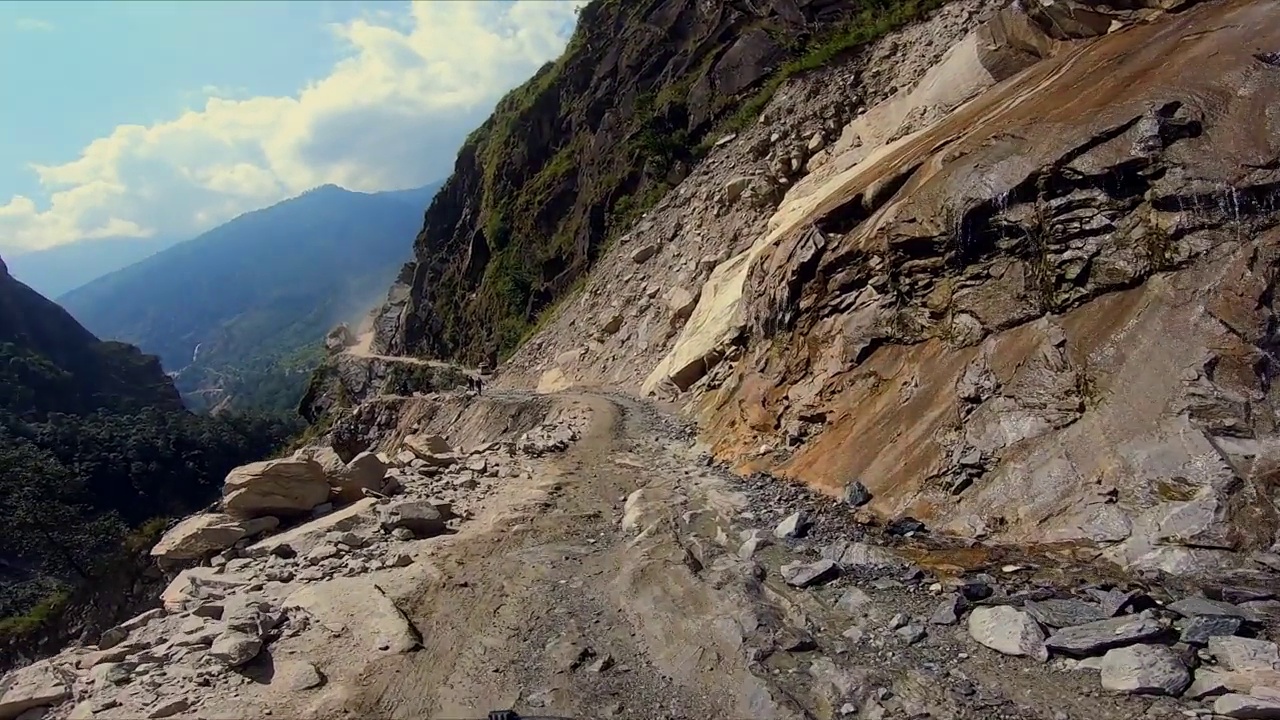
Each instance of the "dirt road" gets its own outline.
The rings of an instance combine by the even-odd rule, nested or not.
[[[532,481],[500,492],[456,535],[440,540],[414,581],[387,589],[422,634],[420,651],[377,658],[307,711],[317,717],[482,718],[491,710],[514,708],[523,714],[583,718],[900,718],[1044,720],[1181,717],[1175,701],[1099,695],[1096,675],[1002,656],[976,645],[960,627],[922,625],[939,601],[930,577],[898,581],[902,568],[845,577],[818,589],[798,590],[781,581],[781,564],[816,558],[821,546],[815,540],[766,542],[753,556],[740,553],[739,546],[751,527],[771,529],[781,508],[758,508],[749,488],[706,463],[680,424],[645,404],[616,396],[558,395],[552,403],[589,412],[589,432]],[[926,628],[907,640],[898,630],[905,623]],[[520,403],[516,393],[502,393],[486,402]]]

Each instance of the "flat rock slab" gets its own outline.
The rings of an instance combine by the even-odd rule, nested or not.
[[[862,542],[840,541],[822,548],[820,553],[823,558],[834,560],[844,568],[894,568],[903,566],[907,563],[892,550]]]
[[[346,626],[351,632],[354,641],[350,650],[369,654],[410,652],[420,645],[418,633],[392,601],[370,578],[340,578],[308,585],[295,592],[285,600],[284,607],[289,610],[301,609],[312,616],[321,624]]]
[[[1042,624],[1054,628],[1061,628],[1081,625],[1106,619],[1111,616],[1105,614],[1101,606],[1079,600],[1069,599],[1050,599],[1041,601],[1027,601],[1024,605],[1025,611]]]
[[[1101,664],[1101,682],[1104,689],[1114,692],[1177,696],[1191,683],[1191,676],[1183,662],[1172,649],[1162,645],[1133,645],[1110,650],[1103,658]]]
[[[1221,616],[1236,617],[1249,620],[1248,613],[1232,604],[1200,597],[1188,597],[1168,605],[1168,609],[1181,615],[1190,618],[1198,616]]]
[[[1142,616],[1123,616],[1060,629],[1045,641],[1045,645],[1051,650],[1073,655],[1088,655],[1154,638],[1165,632],[1164,626],[1154,619]]]
[[[1214,703],[1213,709],[1216,715],[1244,720],[1280,720],[1280,698],[1272,697],[1259,697],[1241,694],[1229,694],[1219,697]]]
[[[974,640],[989,648],[1006,655],[1030,657],[1042,661],[1048,660],[1048,653],[1044,645],[1044,635],[1035,621],[1023,611],[1009,606],[976,607],[970,614],[968,620],[968,630]]]
[[[1216,616],[1202,615],[1191,618],[1181,632],[1180,641],[1186,643],[1196,645],[1206,645],[1211,637],[1220,636],[1233,636],[1238,632],[1243,622],[1242,618],[1231,616]]]
[[[69,698],[71,689],[68,679],[64,674],[47,662],[40,662],[8,673],[0,679],[0,720],[12,720],[29,709],[58,704]]]
[[[219,572],[218,568],[200,566],[186,569],[177,575],[161,594],[161,600],[165,611],[176,614],[185,611],[191,611],[201,605],[223,599],[228,595],[252,583],[251,577],[228,572]]]
[[[1215,636],[1208,639],[1208,651],[1217,661],[1219,665],[1228,670],[1241,672],[1264,671],[1275,671],[1280,669],[1280,650],[1275,643],[1259,639],[1228,636]]]
[[[374,510],[378,502],[376,498],[366,498],[344,508],[294,527],[286,531],[260,541],[246,548],[245,554],[251,557],[263,557],[273,554],[279,554],[286,546],[296,555],[305,555],[326,542],[328,534],[332,532],[346,532],[375,531],[378,523]]]

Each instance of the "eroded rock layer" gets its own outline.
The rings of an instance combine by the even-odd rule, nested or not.
[[[1270,546],[1276,525],[1272,494],[1276,418],[1271,386],[1277,248],[1280,70],[1257,51],[1280,45],[1280,21],[1271,2],[1209,4],[1089,41],[1068,44],[929,126],[869,152],[854,147],[848,169],[794,190],[743,264],[741,290],[719,299],[704,292],[690,325],[709,317],[697,335],[687,328],[655,378],[687,386],[711,364],[716,341],[733,333],[748,351],[701,406],[722,456],[776,442],[793,449],[769,463],[780,471],[834,491],[858,479],[873,493],[871,508],[887,514],[910,513],[964,535],[992,533],[1014,541],[1092,540],[1114,543],[1117,559],[1180,572],[1221,560],[1222,551]],[[704,366],[684,370],[700,352]]]

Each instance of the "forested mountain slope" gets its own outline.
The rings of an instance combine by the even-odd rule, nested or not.
[[[287,411],[297,403],[310,371],[320,359],[319,345],[327,331],[340,321],[355,321],[375,303],[410,252],[410,244],[436,186],[374,194],[352,192],[329,185],[241,217],[66,294],[59,301],[99,336],[130,342],[159,357],[193,410],[217,405]]]
[[[283,442],[291,428],[256,418],[212,419],[184,410],[177,391],[156,358],[123,343],[100,341],[60,307],[11,277],[0,260],[0,608],[0,639],[33,629],[77,592],[112,585],[121,575],[120,559],[129,539],[144,543],[149,519],[181,515],[210,501],[230,468],[265,456]]]

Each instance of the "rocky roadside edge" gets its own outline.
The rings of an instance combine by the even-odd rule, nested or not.
[[[1148,700],[1144,717],[1280,718],[1280,651],[1274,641],[1280,622],[1280,558],[1262,556],[1256,568],[1201,583],[1149,573],[1129,577],[1099,561],[1092,548],[1014,549],[932,537],[923,522],[903,517],[879,526],[855,509],[870,499],[856,482],[838,503],[789,482],[763,475],[741,478],[720,470],[751,502],[736,519],[737,536],[722,535],[717,542],[744,561],[758,563],[771,581],[814,596],[832,614],[776,635],[774,644],[751,650],[760,673],[778,676],[793,662],[771,663],[772,655],[813,656],[808,675],[822,683],[847,664],[907,668],[947,688],[958,708],[968,706],[972,714],[957,712],[956,717],[1020,717],[1001,678],[985,684],[966,675],[965,664],[976,653],[997,653],[1035,664],[1071,683],[1096,672],[1096,689],[1082,693],[1102,699],[1133,695]],[[886,686],[847,682],[840,714],[865,718],[915,717],[925,709],[894,693]],[[1083,718],[1079,708],[1034,708],[1031,717]],[[822,642],[823,633],[834,629],[841,635],[837,643]],[[847,656],[835,665],[814,650]]]
[[[72,646],[55,656],[6,674],[0,682],[0,720],[198,717],[207,708],[234,707],[267,666],[272,686],[300,692],[321,687],[328,680],[315,664],[303,660],[270,657],[273,642],[318,632],[343,653],[403,653],[418,648],[418,632],[380,586],[390,574],[413,565],[422,541],[456,532],[475,506],[506,483],[528,481],[538,470],[538,457],[567,450],[584,429],[587,418],[568,414],[546,421],[515,439],[489,442],[465,451],[452,447],[440,436],[419,434],[406,437],[394,457],[365,452],[344,464],[330,448],[308,448],[292,456],[238,468],[230,473],[218,510],[186,518],[171,529],[153,551],[161,565],[185,564],[161,596],[161,605],[104,632],[96,645]]]

